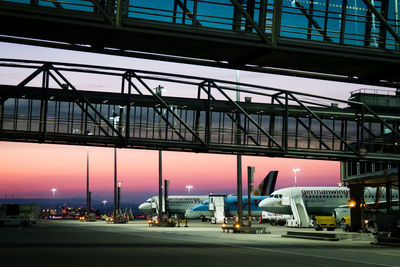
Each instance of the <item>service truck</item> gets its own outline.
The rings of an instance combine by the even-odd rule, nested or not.
[[[262,215],[260,218],[260,223],[269,223],[272,225],[285,225],[287,220],[293,219],[291,215],[280,214],[267,212],[266,211],[262,211]]]
[[[40,214],[40,209],[39,205],[35,204],[0,204],[0,226],[4,226],[8,225],[13,226],[26,226],[36,224],[38,218]]]

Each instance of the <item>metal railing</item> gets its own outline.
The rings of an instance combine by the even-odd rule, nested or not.
[[[398,35],[400,31],[399,7],[396,0],[382,1],[376,0],[371,3],[386,21],[387,25],[369,9],[365,2],[370,0],[263,0],[242,2],[243,11],[239,10],[230,0],[209,1],[203,0],[164,0],[160,1],[128,0],[61,0],[0,0],[0,2],[10,2],[28,5],[31,7],[59,9],[104,15],[110,21],[117,25],[124,24],[125,19],[137,19],[170,23],[213,29],[241,31],[255,33],[260,31],[266,34],[271,34],[274,28],[279,37],[286,37],[321,42],[327,42],[345,46],[357,46],[395,50],[400,48],[397,37],[390,33],[388,26]],[[281,13],[273,12],[277,5],[281,5]],[[279,16],[279,25],[273,25],[275,16]],[[246,13],[254,21],[254,25],[245,17]]]
[[[235,82],[185,75],[100,66],[37,61],[0,59],[0,69],[2,76],[19,71],[33,71],[19,83],[0,85],[0,139],[11,141],[44,142],[67,144],[88,144],[93,145],[176,150],[219,153],[239,153],[255,155],[284,156],[298,158],[313,158],[338,160],[349,159],[381,160],[394,161],[400,159],[398,144],[400,119],[396,112],[379,115],[363,103],[342,100],[262,86],[242,83],[238,90]],[[111,88],[119,88],[113,92],[100,92],[95,86],[105,84]],[[159,93],[156,89],[160,83],[168,88],[167,92]],[[241,101],[233,101],[237,91],[241,92]],[[369,150],[368,155],[359,155],[360,148]],[[86,90],[79,89],[89,82],[93,87]],[[250,97],[251,101],[242,100]]]

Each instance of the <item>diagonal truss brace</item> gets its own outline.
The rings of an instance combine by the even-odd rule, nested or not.
[[[174,133],[176,133],[180,139],[185,140],[185,139],[176,128],[173,124],[170,123],[167,118],[163,115],[161,111],[154,107],[152,107],[153,109],[163,120],[172,130],[173,128]],[[128,83],[128,85],[132,86],[136,91],[140,95],[144,95],[134,83],[130,80],[131,76],[131,73],[124,73],[125,79]],[[169,108],[168,107],[167,112],[170,112]],[[125,77],[128,76],[129,78]]]
[[[98,112],[96,108],[91,104],[89,100],[84,97],[57,69],[52,66],[51,65],[51,69],[69,86],[63,90],[68,90],[68,88],[71,88],[73,93],[78,97],[85,103],[86,103],[88,107],[96,113],[96,115],[100,117],[106,124],[119,138],[124,140],[124,138],[121,134],[102,114]],[[87,116],[95,123],[96,123],[96,121],[94,117],[88,112],[87,111],[81,103],[77,102],[76,102],[78,105]],[[62,89],[63,87],[59,80],[50,72],[49,72],[50,76],[59,84]],[[104,133],[107,135],[109,135],[105,129],[99,125],[99,129]]]
[[[398,136],[396,137],[400,137],[400,133],[396,130],[384,120],[383,119],[379,117],[379,115],[375,113],[372,109],[365,104],[363,103],[358,103],[357,101],[357,104],[360,104],[366,109],[377,119],[382,123],[396,135]]]
[[[229,113],[225,113],[234,123],[235,121],[235,125],[249,137],[254,143],[255,144],[259,146],[260,145],[254,137],[250,135],[250,134],[245,127],[244,127],[238,122],[236,118]],[[207,93],[211,100],[215,101],[216,100],[214,96],[204,88],[205,81],[203,81],[203,82],[199,84],[199,89],[200,87],[203,91]],[[211,85],[209,81],[208,83],[210,85]],[[199,96],[198,98],[200,98]]]
[[[280,150],[284,151],[284,148],[269,134],[252,118],[251,117],[243,108],[234,101],[213,81],[209,82],[212,84],[214,88],[215,88],[231,103],[250,121],[256,126],[259,131],[260,131],[270,139]]]
[[[116,24],[112,18],[105,10],[100,4],[98,1],[99,0],[88,0],[92,2],[94,6],[98,9],[107,21],[113,26],[117,25]]]
[[[68,86],[73,89],[73,92],[89,106],[101,119],[105,121],[108,126],[121,138],[123,138],[121,134],[109,123],[110,122],[96,110],[85,97],[83,97],[75,87],[55,68],[50,64],[44,64],[37,69],[16,86],[20,89],[24,87],[38,75],[43,72],[46,71],[49,76],[53,78],[56,83],[63,89],[62,83],[49,71],[53,70]],[[77,102],[77,104],[88,117],[96,124],[96,119],[85,109],[81,103]],[[0,99],[0,103],[4,104],[4,101],[8,99],[12,91],[7,91],[9,92]],[[109,135],[103,128],[104,127],[99,126],[100,129],[104,134]]]
[[[315,139],[319,139],[319,140],[324,147],[329,150],[333,150],[322,140],[322,137],[317,137],[319,136],[300,119],[296,117],[296,121],[306,129]],[[288,106],[284,104],[283,104],[277,96],[283,93],[284,92],[279,92],[281,93],[274,94],[273,99],[274,99],[282,106]]]
[[[175,0],[175,3],[184,11],[184,15],[186,15],[191,19],[192,19],[193,24],[195,24],[197,26],[202,26],[200,22],[196,19],[196,11],[193,12],[193,13],[180,1],[182,0]],[[195,11],[197,8],[197,1],[199,0],[195,0],[194,3]]]
[[[242,14],[246,19],[249,24],[254,28],[263,42],[268,44],[269,42],[267,38],[265,33],[264,33],[253,19],[243,7],[237,0],[230,0],[230,1]]]
[[[382,15],[374,6],[371,2],[370,0],[362,0],[370,11],[376,16],[385,27],[387,31],[391,34],[398,44],[400,44],[400,38],[399,36],[393,28],[389,25],[387,21]]]
[[[154,92],[151,89],[137,74],[133,72],[132,74],[147,90],[149,92],[158,100],[160,104],[167,108],[168,112],[171,112],[172,115],[199,141],[204,147],[208,147],[206,144],[194,130],[190,127],[173,111],[169,109],[169,105],[158,95]]]
[[[306,106],[297,98],[291,93],[288,93],[292,99],[293,100],[299,104],[302,107],[316,119],[329,131],[335,136],[343,143],[352,151],[356,154],[358,155],[358,151],[353,147],[349,144],[341,137],[334,131],[325,123],[324,123],[322,119],[314,113],[311,109]]]
[[[297,6],[303,14],[311,23],[317,30],[321,35],[324,35],[324,31],[323,29],[317,22],[310,13],[308,13],[306,8],[297,1],[295,1],[296,8]],[[326,37],[326,40],[332,43],[333,43],[332,39],[330,37]]]

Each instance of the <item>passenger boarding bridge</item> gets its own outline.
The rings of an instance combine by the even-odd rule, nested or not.
[[[0,41],[11,42],[92,52],[136,57],[263,72],[364,84],[372,84],[397,88],[400,80],[397,70],[400,69],[400,25],[398,0],[206,0],[20,0],[0,0]]]
[[[250,84],[240,84],[241,100],[234,101],[237,89],[233,82],[184,75],[88,65],[20,60],[0,59],[2,82],[0,86],[0,139],[4,141],[18,141],[62,144],[85,145],[216,153],[226,153],[263,156],[337,160],[381,161],[397,163],[400,159],[399,148],[399,135],[400,117],[389,110],[374,111],[364,103],[353,101],[345,101]],[[7,74],[22,78],[18,84],[7,84]],[[168,91],[162,93],[161,83]],[[105,87],[105,91],[99,91],[99,87]]]

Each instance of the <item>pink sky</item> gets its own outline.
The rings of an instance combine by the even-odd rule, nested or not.
[[[57,188],[56,196],[62,198],[73,197],[84,197],[86,185],[86,147],[3,142],[0,142],[0,197],[9,196],[28,198],[51,198],[51,188]],[[236,156],[229,155],[202,154],[174,152],[164,152],[163,164],[164,168],[163,177],[171,180],[170,190],[172,194],[186,193],[185,185],[194,185],[193,194],[208,193],[211,189],[215,193],[236,193]],[[235,70],[215,69],[205,67],[110,56],[4,43],[0,43],[0,57],[55,61],[143,69],[201,76],[235,81]],[[279,170],[277,187],[293,186],[293,167],[302,169],[297,177],[298,186],[317,185],[336,185],[340,180],[339,162],[335,162],[259,157],[243,157],[243,182],[247,179],[247,166],[256,166],[255,185],[271,170]],[[123,181],[123,193],[132,195],[133,199],[140,201],[157,193],[158,175],[158,151],[118,149],[118,167],[119,179]],[[317,94],[347,100],[350,91],[370,87],[357,85],[256,73],[241,72],[241,82],[258,84],[267,86]],[[91,163],[90,168],[93,197],[111,197],[113,188],[113,149],[91,147],[90,152]],[[17,84],[23,77],[15,73],[6,72],[0,67],[0,83]],[[98,81],[98,85],[91,81],[82,80],[83,87],[109,91],[119,90],[119,88],[110,88]]]
[[[57,188],[56,196],[62,198],[84,196],[84,191],[86,187],[86,146],[70,146],[0,142],[1,151],[0,160],[2,164],[0,176],[0,197],[9,196],[28,198],[46,198],[52,196],[50,189]],[[193,194],[203,194],[212,191],[216,193],[236,193],[236,155],[221,155],[175,152],[163,152],[163,177],[171,181],[170,190],[172,194],[186,194],[185,185],[194,185]],[[339,162],[333,162],[244,156],[242,160],[243,166],[243,185],[247,179],[247,166],[254,166],[256,170],[255,175],[255,185],[260,182],[270,170],[279,170],[277,187],[293,186],[294,181],[292,168],[296,167],[302,169],[297,175],[297,186],[314,185],[336,185],[339,181]],[[158,177],[158,152],[150,150],[118,149],[118,176],[122,183],[124,193],[133,195],[137,194],[150,196],[157,193]],[[99,196],[112,196],[114,163],[113,148],[90,147],[90,166],[91,188],[94,197]]]

